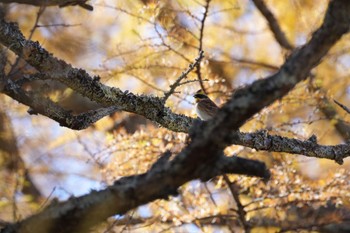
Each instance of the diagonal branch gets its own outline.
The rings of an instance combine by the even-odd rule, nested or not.
[[[344,34],[348,32],[349,26],[350,16],[345,13],[343,7],[350,8],[347,1],[343,0],[337,0],[331,2],[327,11],[323,24],[313,35],[310,41],[299,49],[294,51],[289,57],[277,73],[265,79],[259,80],[244,88],[237,90],[228,102],[221,109],[215,119],[207,123],[202,124],[203,128],[210,129],[212,135],[219,135],[217,142],[222,141],[223,135],[228,135],[228,130],[236,129],[241,126],[244,122],[264,107],[288,93],[297,83],[305,79],[308,75],[312,68],[319,64],[320,60],[329,50]]]
[[[119,110],[117,106],[112,106],[95,110],[91,110],[87,112],[78,115],[74,115],[69,111],[64,109],[54,102],[47,97],[41,95],[37,92],[27,91],[23,91],[20,87],[10,80],[7,80],[2,92],[6,94],[12,98],[30,107],[31,108],[27,111],[31,114],[41,114],[50,118],[58,122],[62,126],[78,130],[84,129],[88,127],[92,124],[104,117],[113,113]]]
[[[343,138],[344,140],[348,141],[350,134],[349,132],[350,126],[340,119],[339,115],[336,109],[332,105],[330,100],[326,96],[326,92],[320,87],[312,87],[313,90],[317,89],[323,96],[319,98],[318,105],[323,114],[330,120],[335,120],[336,123],[332,122],[338,132]],[[295,49],[293,45],[287,40],[284,33],[278,23],[275,17],[262,0],[253,0],[254,3],[259,10],[266,19],[271,30],[273,34],[280,46],[285,48],[291,50]],[[268,68],[274,69],[274,67],[268,66],[261,64]],[[341,107],[337,102],[334,102]]]
[[[65,202],[52,205],[40,213],[18,223],[5,228],[2,232],[34,232],[38,233],[47,232],[86,232],[94,226],[109,217],[118,214],[122,214],[135,207],[160,198],[166,198],[170,195],[176,195],[178,187],[195,178],[207,179],[214,174],[219,175],[218,171],[224,171],[220,168],[223,158],[222,151],[229,143],[232,130],[237,130],[244,122],[263,108],[287,93],[299,82],[306,78],[311,69],[316,66],[332,46],[348,31],[350,24],[350,2],[346,0],[332,0],[329,5],[323,24],[313,35],[310,41],[298,50],[294,51],[277,73],[265,79],[256,81],[251,85],[237,91],[218,113],[213,120],[206,122],[196,122],[190,131],[191,143],[170,161],[162,161],[159,166],[155,166],[148,172],[141,175],[122,178],[112,186],[100,191],[93,192],[80,198],[72,198]],[[102,98],[108,104],[120,103],[120,107],[124,110],[129,105],[115,98],[125,96],[124,101],[130,101],[119,89],[113,89],[91,79],[85,71],[74,69],[62,61],[55,59],[45,51],[37,51],[31,41],[28,48],[34,48],[34,54],[24,52],[25,59],[39,70],[48,72],[50,61],[55,65],[62,64],[62,70],[56,79],[64,83],[71,85],[73,90],[80,90],[82,93],[98,99]],[[239,173],[239,171],[246,174],[246,170],[254,171],[264,177],[268,178],[268,173],[261,164],[258,170],[252,169],[251,161],[247,161],[237,157],[232,157],[232,172]],[[84,88],[85,77],[89,82],[97,91],[92,95]],[[4,26],[0,26],[0,42],[5,40],[3,34],[10,35],[9,31],[4,30]],[[11,49],[15,51],[23,49],[14,39]],[[47,57],[39,63],[35,62],[36,58],[40,58],[41,53]],[[78,83],[74,85],[68,80],[73,80]],[[258,165],[255,160],[254,165]]]
[[[229,177],[225,174],[224,176],[223,174],[223,179],[224,179],[236,204],[237,208],[236,213],[237,211],[238,218],[243,228],[245,233],[247,233],[251,232],[251,225],[248,223],[247,218],[247,213],[244,208],[244,206],[243,206],[239,196],[239,192],[240,186],[230,181]]]
[[[169,163],[159,162],[159,164],[164,166],[153,166],[149,172],[140,175],[124,177],[117,181],[113,185],[102,191],[94,191],[87,195],[77,198],[73,198],[61,203],[53,203],[40,213],[16,224],[9,225],[0,232],[4,233],[17,232],[26,233],[33,232],[38,233],[57,232],[55,233],[72,232],[86,232],[93,226],[98,223],[103,221],[108,217],[117,213],[124,213],[128,210],[134,208],[141,203],[147,203],[148,201],[160,198],[166,198],[177,193],[175,184],[184,182],[181,177],[174,176],[177,172],[179,175],[184,164],[174,164],[170,168]],[[221,159],[217,160],[216,164],[208,164],[193,170],[191,179],[199,178],[206,179],[225,173],[246,173],[246,170],[253,172],[252,175],[259,175],[267,178],[268,174],[265,165],[261,162],[235,157],[228,157],[220,156]],[[202,171],[211,171],[210,175],[200,172]]]
[[[180,131],[187,132],[192,121],[192,119],[187,117],[171,113],[169,110],[162,105],[157,97],[137,96],[131,93],[123,93],[119,95],[120,99],[124,100],[124,104],[128,106],[123,109],[129,109],[136,108],[131,105],[134,103],[140,107],[145,106],[136,112],[141,115],[145,115],[150,119],[159,123],[163,123],[165,127],[172,129],[177,129],[173,131]],[[59,73],[65,71],[58,71],[60,65],[69,72],[75,74],[80,72],[83,76],[84,80],[80,81],[84,84],[91,82],[94,84],[90,86],[99,91],[106,90],[107,96],[102,95],[101,99],[114,99],[109,93],[115,91],[122,92],[118,89],[105,86],[97,81],[97,79],[92,79],[85,71],[72,68],[71,66],[53,57],[40,47],[39,48],[42,54],[35,54],[35,56],[40,58],[40,55],[45,55],[49,58],[47,59],[52,65],[52,69],[46,68],[47,72],[51,71],[50,73]],[[76,121],[71,120],[69,124],[60,116],[51,116],[46,113],[47,116],[57,120],[60,124],[77,129],[81,129],[88,126],[87,122],[84,126],[74,126]],[[249,87],[244,89],[240,90],[242,97],[248,97],[250,91]],[[149,113],[153,109],[157,107],[156,112],[158,111],[160,116],[164,116],[160,121],[157,114],[153,114],[151,118]],[[30,44],[33,43],[37,46],[40,46],[36,43],[27,41],[20,41],[20,47],[22,43],[26,43]],[[258,95],[257,99],[262,99],[259,97],[265,95],[264,90],[263,93],[255,93],[260,95]],[[85,91],[89,91],[88,87],[77,87]],[[328,153],[327,158],[332,159],[336,157]],[[56,74],[57,78],[66,82],[69,82]],[[34,65],[34,61],[29,56],[28,60]],[[257,86],[262,83],[259,81],[252,84]],[[294,56],[302,53],[299,51],[295,51]],[[50,111],[50,113],[61,112],[65,110],[59,111]],[[74,83],[74,74],[71,80]],[[255,87],[257,88],[251,88],[258,90],[262,88]],[[240,144],[242,142],[235,142],[236,144]],[[286,88],[280,88],[280,90],[284,90]],[[44,114],[43,113],[36,110],[38,113]],[[310,153],[305,155],[312,156]],[[50,75],[46,78],[52,78]],[[288,60],[284,66],[286,67]],[[271,81],[274,77],[270,77]],[[98,100],[96,96],[94,100]],[[120,102],[119,98],[116,102]],[[320,157],[317,154],[313,156],[316,156]],[[64,116],[67,114],[60,114]],[[281,69],[280,73],[283,73]],[[11,28],[13,25],[10,25]]]
[[[171,85],[170,86],[170,90],[164,94],[163,100],[164,102],[165,103],[168,98],[174,93],[176,88],[181,85],[181,81],[196,67],[198,67],[200,63],[204,56],[204,52],[202,51],[200,51],[199,55],[195,60],[195,62],[190,64],[187,70],[181,74],[179,78]]]
[[[261,13],[265,18],[268,22],[268,25],[273,33],[273,34],[280,45],[286,49],[291,50],[294,48],[293,45],[291,45],[286,37],[284,32],[281,29],[275,17],[270,10],[265,4],[263,0],[252,0]]]
[[[350,109],[336,100],[333,100],[335,103],[348,113],[350,113]]]
[[[10,23],[0,20],[0,42],[18,55],[22,55],[24,60],[41,72],[40,77],[47,79],[52,79],[62,83],[84,96],[106,107],[117,106],[120,110],[135,113],[143,116],[173,131],[180,132],[187,132],[192,122],[192,119],[183,115],[172,113],[170,109],[164,106],[162,98],[144,95],[136,95],[127,91],[122,91],[118,88],[106,86],[99,81],[99,77],[91,77],[85,70],[74,68],[69,64],[62,60],[56,58],[42,47],[36,42],[26,40],[16,25],[17,24]]]
[[[93,11],[93,7],[85,2],[89,1],[87,0],[1,0],[2,3],[15,3],[31,5],[43,7],[52,6],[57,6],[61,7],[72,6],[77,5],[87,10]]]

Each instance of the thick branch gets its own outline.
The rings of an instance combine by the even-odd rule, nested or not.
[[[160,198],[166,198],[170,195],[177,194],[176,190],[179,184],[184,182],[182,175],[178,176],[174,174],[182,174],[181,170],[184,164],[165,164],[162,160],[159,164],[164,166],[155,166],[147,173],[135,176],[125,177],[115,182],[115,184],[102,191],[94,191],[87,195],[77,198],[71,198],[65,202],[57,204],[52,204],[40,213],[29,218],[17,224],[7,226],[1,233],[16,232],[30,232],[41,233],[54,232],[58,233],[63,232],[87,232],[89,228],[115,214],[122,214],[131,209],[143,203]],[[215,164],[207,164],[194,169],[190,179],[203,178],[203,173],[201,172],[206,166],[208,171],[212,171],[211,175],[216,176],[224,173],[231,172],[245,173],[244,168],[253,171],[257,168],[261,169],[263,175],[267,174],[265,165],[263,163],[236,157],[226,157],[222,156]],[[206,173],[204,178],[211,178]],[[223,165],[225,162],[227,166]]]
[[[309,139],[304,141],[296,139],[272,135],[268,135],[265,131],[261,131],[257,133],[248,133],[234,132],[228,137],[231,143],[253,148],[257,150],[263,150],[277,152],[283,152],[293,154],[300,154],[306,156],[333,160],[339,164],[343,164],[343,159],[350,156],[350,144],[343,144],[331,146],[319,145],[316,140],[316,136],[313,136]]]
[[[31,91],[23,91],[20,87],[10,80],[6,80],[2,92],[6,94],[12,98],[30,107],[29,114],[41,114],[50,118],[58,122],[62,126],[78,130],[84,129],[102,118],[119,110],[117,106],[112,106],[95,110],[91,110],[87,112],[76,115],[74,115],[69,111],[64,109],[54,102],[47,97],[41,95],[40,93]]]
[[[317,89],[321,92],[323,96],[319,99],[318,106],[324,115],[330,120],[335,120],[335,122],[332,122],[338,132],[343,138],[346,142],[350,136],[350,125],[341,120],[339,115],[336,109],[332,105],[326,96],[326,92],[322,88],[318,87]],[[271,30],[278,43],[283,47],[290,50],[294,49],[294,48],[285,36],[285,35],[278,23],[275,17],[262,0],[253,0],[254,3],[266,19]],[[264,64],[258,64],[267,68],[276,69],[272,66]],[[241,62],[243,61],[238,61]]]
[[[155,166],[147,173],[141,175],[123,178],[107,189],[78,198],[69,200],[56,206],[52,205],[44,211],[17,224],[9,226],[2,232],[85,232],[108,217],[117,214],[122,214],[135,207],[160,198],[165,198],[169,195],[175,195],[177,188],[186,182],[196,178],[206,179],[209,166],[211,171],[220,171],[218,167],[223,158],[222,150],[229,142],[229,136],[233,130],[237,130],[244,122],[262,109],[287,93],[299,82],[306,78],[311,69],[318,64],[321,59],[336,42],[348,31],[350,23],[350,2],[346,0],[333,0],[330,4],[322,26],[313,35],[311,41],[291,55],[278,73],[263,80],[258,80],[248,87],[238,90],[211,121],[195,123],[191,131],[192,140],[190,144],[169,162],[162,162],[160,166]],[[23,45],[12,38],[11,43],[6,42],[6,37],[11,37],[10,29],[3,23],[0,27],[0,41],[7,46],[16,53],[21,54],[24,47],[24,59],[42,72],[52,72],[50,66],[62,68],[56,71],[54,78],[64,83],[82,94],[109,105],[116,105],[125,110],[133,110],[139,114],[143,113],[152,119],[158,119],[156,114],[169,114],[169,112],[160,112],[156,105],[146,110],[154,113],[148,116],[142,108],[131,107],[142,103],[143,98],[149,98],[149,101],[159,98],[130,95],[132,98],[118,89],[108,87],[91,78],[85,71],[74,69],[64,62],[54,58],[37,44],[23,40]],[[91,84],[92,89],[88,88],[85,84]],[[244,167],[250,164],[243,162]],[[143,106],[150,106],[143,102]]]
[[[127,91],[124,92],[117,88],[107,86],[99,82],[99,77],[91,77],[85,70],[74,68],[69,64],[62,60],[56,58],[38,44],[40,43],[26,40],[19,30],[16,24],[0,21],[0,42],[25,60],[43,74],[38,77],[43,77],[56,80],[66,85],[75,91],[106,107],[116,106],[121,110],[139,114],[173,131],[180,132],[187,132],[192,122],[191,118],[185,116],[180,114],[173,114],[170,109],[164,106],[162,99],[157,97],[142,95],[139,96]]]
[[[196,131],[191,133],[196,137],[200,137],[203,142],[208,143],[207,138],[211,144],[225,146],[223,142],[226,135],[229,135],[232,129],[236,129],[241,126],[244,122],[258,112],[264,107],[272,103],[272,102],[288,93],[297,83],[305,79],[308,75],[311,69],[319,63],[321,59],[328,51],[336,41],[340,39],[349,29],[350,14],[349,16],[345,10],[350,10],[350,2],[343,0],[331,1],[323,24],[313,35],[310,41],[305,45],[299,49],[294,51],[277,73],[265,79],[256,81],[251,85],[236,91],[230,100],[225,104],[212,121],[204,123],[198,126]],[[204,129],[208,136],[198,132]],[[209,137],[208,135],[215,135],[215,137]]]
[[[46,7],[49,6],[56,6],[63,7],[71,5],[78,5],[86,9],[91,11],[94,8],[90,5],[89,5],[85,3],[89,0],[1,0],[2,3],[15,3],[31,5],[38,6]]]
[[[192,120],[183,116],[171,113],[169,109],[164,107],[160,98],[145,96],[138,96],[131,93],[124,93],[119,89],[106,86],[99,82],[96,77],[95,80],[83,70],[74,68],[65,62],[54,57],[45,50],[37,43],[26,40],[15,25],[2,21],[0,27],[0,41],[18,55],[22,55],[27,62],[42,72],[46,73],[50,73],[50,77],[59,81],[85,96],[97,102],[108,106],[117,105],[120,109],[142,115],[153,121],[157,122],[163,126],[175,131],[187,132]],[[305,64],[311,64],[315,65],[318,61],[330,47],[344,32],[338,31],[347,29],[344,25],[330,28],[325,23],[322,28],[315,34],[308,48],[295,52],[295,58],[290,60],[295,60],[304,56],[304,60],[314,50],[320,52],[312,57],[317,60],[304,63]],[[283,75],[284,71],[292,70],[300,67],[293,67],[287,62],[284,67],[280,72],[275,79],[279,79],[278,76],[284,76],[287,80],[288,76]],[[331,35],[324,41],[327,43],[320,43],[318,36],[325,33],[329,31]],[[283,88],[286,92],[295,85],[291,84],[289,88]],[[334,19],[330,16],[328,22],[334,23]],[[251,90],[242,90],[240,94],[244,94]],[[303,74],[306,70],[298,69],[299,73]],[[312,67],[305,67],[308,71]],[[321,46],[321,50],[316,48]],[[314,48],[310,47],[315,44]],[[257,85],[253,85],[255,89]],[[276,99],[272,96],[272,100]],[[301,51],[305,52],[302,55]]]

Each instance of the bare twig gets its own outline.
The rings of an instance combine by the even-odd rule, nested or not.
[[[270,10],[265,4],[263,0],[253,0],[254,3],[259,10],[266,19],[270,28],[279,44],[286,49],[291,50],[294,48],[289,42],[286,37],[284,33],[281,29],[275,17]]]
[[[199,82],[198,79],[194,79],[196,80],[189,80],[182,82],[177,86],[180,86],[185,85],[189,83]],[[202,80],[205,82],[210,81],[207,79]]]
[[[41,5],[37,13],[34,24],[30,31],[30,33],[28,39],[29,41],[33,37],[34,33],[37,28],[38,23],[40,18],[44,12],[46,8],[42,6]],[[16,59],[16,60],[12,66],[11,65],[11,69],[8,74],[8,78],[12,78],[11,77],[19,72],[19,70],[16,70],[17,67],[22,58],[22,54],[19,54]]]
[[[41,6],[38,11],[36,17],[34,24],[31,30],[30,29],[30,33],[28,39],[31,40],[34,34],[34,33],[38,26],[39,20],[42,15],[44,12],[46,8],[46,7]]]
[[[167,44],[162,35],[159,31],[156,24],[154,24],[154,27],[155,31],[160,39],[162,43],[162,45],[168,49],[168,50],[173,52],[177,55],[183,59],[187,62],[191,62],[192,61],[183,54],[178,51],[171,46],[172,45]]]
[[[58,23],[56,24],[39,24],[38,23],[37,28],[43,27],[47,28],[52,27],[74,27],[83,25],[81,24],[70,24]]]
[[[246,219],[246,212],[244,209],[244,207],[241,202],[239,196],[239,187],[238,185],[231,182],[226,174],[224,174],[223,177],[234,199],[237,206],[237,212],[239,220],[243,227],[245,233],[250,233],[251,229],[251,227]]]
[[[350,109],[336,100],[333,100],[335,103],[348,113],[350,113]]]
[[[50,199],[53,195],[56,190],[56,187],[54,187],[51,191],[50,193],[40,205],[38,209],[38,211],[41,211],[46,205],[49,201]]]
[[[178,86],[180,86],[182,80],[187,77],[187,76],[195,67],[199,65],[204,56],[204,52],[202,51],[200,51],[199,56],[196,58],[194,63],[191,63],[186,71],[182,73],[174,83],[170,85],[170,90],[164,94],[163,100],[164,104],[168,98],[173,94]]]
[[[209,9],[209,5],[211,0],[206,0],[206,5],[205,3],[203,17],[201,21],[200,35],[199,38],[199,46],[198,50],[200,54],[201,53],[203,49],[203,37],[204,31],[205,21],[207,17]],[[199,82],[200,85],[203,92],[206,93],[206,90],[203,83],[201,72],[201,63],[198,63],[196,71]]]

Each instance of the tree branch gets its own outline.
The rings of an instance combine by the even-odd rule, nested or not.
[[[164,106],[162,98],[144,95],[136,95],[127,91],[123,92],[118,88],[106,86],[99,81],[99,77],[91,77],[85,70],[74,68],[69,64],[62,60],[57,59],[38,44],[40,43],[26,40],[18,28],[15,23],[8,23],[2,20],[0,22],[0,42],[18,55],[24,57],[22,58],[42,73],[37,76],[43,79],[52,79],[62,83],[84,96],[106,107],[117,106],[120,110],[135,113],[143,116],[175,132],[187,132],[192,122],[192,119],[181,114],[172,113],[170,109]]]
[[[3,88],[2,92],[6,94],[12,98],[30,107],[27,113],[34,114],[41,114],[50,118],[58,122],[62,126],[77,130],[85,129],[94,123],[102,118],[119,110],[117,106],[112,106],[89,111],[77,115],[73,115],[70,111],[64,109],[47,97],[41,95],[40,93],[32,91],[23,91],[20,87],[10,80],[6,80]]]
[[[337,110],[326,95],[326,91],[322,88],[317,88],[318,92],[320,93],[320,97],[318,99],[318,106],[322,112],[327,118],[332,123],[339,134],[344,140],[345,141],[349,141],[350,137],[350,127],[349,123],[348,123],[342,119],[341,115],[339,114]],[[333,102],[337,103],[335,100]]]
[[[93,7],[85,2],[89,1],[87,0],[3,0],[0,2],[5,3],[15,3],[31,5],[44,7],[49,6],[57,6],[61,7],[72,6],[77,5],[87,10],[93,11]]]
[[[185,181],[182,176],[182,168],[187,165],[171,162],[165,163],[161,161],[161,166],[155,166],[148,172],[140,175],[124,177],[117,181],[113,185],[102,191],[93,191],[89,194],[78,198],[73,197],[66,201],[61,203],[53,203],[40,213],[29,218],[17,224],[9,225],[1,231],[1,233],[18,232],[25,233],[30,232],[41,233],[54,232],[58,233],[69,232],[86,232],[96,224],[103,221],[108,217],[118,213],[122,214],[131,209],[143,203],[160,198],[166,198],[170,195],[176,195],[178,186]],[[212,178],[201,172],[206,170],[211,171],[212,176],[220,175],[224,173],[231,172],[245,173],[245,169],[257,172],[256,168],[262,169],[261,174],[265,175],[268,174],[265,165],[261,162],[235,157],[229,157],[221,156],[215,164],[208,164],[200,166],[194,169],[190,179],[203,178]],[[197,164],[201,164],[200,160]]]
[[[343,139],[347,141],[350,135],[349,130],[350,126],[340,119],[339,115],[336,109],[331,105],[331,101],[326,97],[326,91],[319,87],[312,89],[317,89],[322,93],[323,97],[321,97],[318,103],[320,109],[325,116],[330,120],[337,120],[333,123],[338,132],[343,138]],[[285,48],[289,50],[293,50],[294,46],[289,42],[277,21],[275,17],[262,0],[253,0],[254,3],[259,10],[266,19],[271,30],[273,34],[280,46]],[[274,66],[267,66],[264,64],[258,64],[268,68],[274,69]],[[346,111],[347,110],[341,106],[345,105],[339,105],[339,102],[333,101],[341,107]]]
[[[31,100],[18,88],[14,88],[14,86],[7,85],[6,93],[15,99],[32,107],[36,112],[52,118],[64,126],[75,129],[83,129],[87,127],[92,123],[98,120],[105,115],[100,112],[91,112],[77,116],[73,116],[67,111],[61,108],[46,98],[38,97]],[[192,119],[190,118],[172,113],[160,103],[161,101],[157,97],[141,96],[137,96],[131,93],[126,92],[119,95],[120,99],[125,99],[124,105],[128,106],[123,108],[126,109],[135,108],[128,102],[139,104],[140,102],[140,107],[147,105],[135,113],[148,116],[147,109],[158,108],[159,112],[163,108],[167,114],[163,112],[159,113],[162,115],[167,115],[168,120],[159,120],[158,116],[154,114],[148,118],[159,123],[163,123],[165,127],[169,128],[175,131],[179,130],[180,131],[187,132]],[[53,63],[53,67],[44,69],[42,70],[56,74],[57,78],[63,82],[68,82],[57,74],[65,71],[58,71],[62,65],[67,71],[65,72],[76,74],[80,72],[88,81],[81,81],[84,83],[92,82],[100,92],[106,90],[108,96],[102,96],[102,101],[105,99],[113,99],[109,92],[117,90],[120,94],[121,90],[105,86],[95,79],[91,78],[85,71],[76,69],[49,54],[36,43],[30,41],[26,41],[23,37],[24,43],[35,44],[45,56],[48,56],[48,60]],[[327,157],[317,154],[308,152],[303,155],[332,159],[338,158],[331,152],[333,150],[329,147],[322,146],[328,151],[325,155]],[[234,144],[237,144],[252,147],[246,140],[241,141],[235,141]],[[108,114],[118,109],[113,107],[108,109],[104,114]],[[288,150],[284,150],[283,152],[303,154],[301,150],[295,152]],[[40,79],[51,78],[51,76],[37,75]],[[88,93],[88,87],[77,87]],[[241,90],[244,97],[249,90],[249,89]],[[23,36],[15,29],[16,37]],[[51,108],[46,108],[42,101],[45,98],[46,104]],[[342,158],[347,155],[342,155],[337,162],[341,163]],[[32,65],[35,61],[30,58],[27,58]],[[8,24],[11,29],[15,25]],[[178,119],[178,121],[174,120],[172,123],[170,119]],[[180,127],[176,126],[181,121]],[[94,100],[100,100],[96,96]],[[89,92],[88,96],[94,94]],[[149,105],[148,98],[152,104]],[[71,87],[76,84],[72,83]],[[24,48],[29,49],[25,45]],[[71,82],[75,82],[73,78]],[[174,126],[178,129],[174,130]],[[282,151],[280,147],[278,151]],[[104,101],[102,104],[106,104]],[[21,94],[21,99],[19,94]]]
[[[336,100],[333,100],[335,103],[348,113],[350,113],[350,109]]]
[[[350,23],[350,2],[346,0],[332,0],[329,5],[323,24],[313,35],[310,41],[298,50],[294,51],[277,73],[265,79],[256,81],[251,85],[236,91],[229,101],[220,109],[217,115],[213,120],[206,122],[195,122],[190,131],[191,143],[170,161],[161,162],[162,166],[155,166],[148,172],[137,176],[125,177],[119,180],[112,186],[100,191],[91,193],[79,198],[72,198],[65,202],[50,206],[42,212],[13,225],[7,227],[1,232],[58,232],[85,232],[108,217],[117,214],[122,214],[135,207],[160,198],[166,198],[170,195],[176,195],[178,187],[195,178],[207,179],[208,175],[207,170],[212,171],[211,175],[223,171],[220,167],[223,158],[222,151],[226,146],[233,130],[237,130],[244,122],[262,109],[287,93],[299,82],[306,78],[311,69],[316,66],[332,46],[348,31]],[[138,96],[131,94],[132,98],[118,89],[108,87],[93,79],[84,71],[73,68],[64,62],[54,58],[39,46],[33,42],[14,40],[9,29],[2,23],[0,27],[0,42],[5,43],[14,53],[20,53],[25,47],[24,59],[42,72],[50,72],[50,66],[61,67],[53,77],[77,91],[95,100],[99,100],[109,106],[114,104],[124,110],[133,110],[139,114],[144,113],[153,119],[157,119],[157,113],[169,114],[169,112],[159,112],[156,105],[146,111],[154,112],[149,115],[139,107],[150,106],[145,103],[137,107],[131,107],[142,103],[144,97],[154,101],[154,97]],[[249,165],[251,161],[244,162],[236,157],[232,157],[233,164],[232,171],[236,173],[240,171],[246,174],[247,167],[256,174],[269,174],[265,171],[255,169],[257,163],[253,162],[254,166]],[[92,89],[88,88],[85,84],[90,84]],[[6,37],[13,39],[7,42]]]
[[[315,136],[310,137],[309,139],[304,141],[285,137],[272,135],[268,135],[266,131],[261,131],[256,133],[248,133],[236,132],[232,133],[227,139],[233,144],[241,145],[259,150],[263,150],[277,152],[283,152],[293,154],[298,154],[306,156],[333,160],[339,164],[343,164],[343,159],[350,156],[350,144],[342,144],[338,145],[330,146],[319,145],[316,140]]]
[[[223,180],[224,179],[236,204],[237,208],[236,213],[237,211],[238,218],[243,228],[245,233],[250,233],[251,231],[251,226],[246,219],[247,213],[244,208],[244,206],[243,206],[239,196],[239,192],[240,186],[236,184],[231,182],[226,174],[224,175],[223,176]]]
[[[187,70],[181,74],[179,78],[171,85],[170,86],[170,90],[164,94],[163,100],[164,104],[168,98],[174,93],[176,88],[181,85],[181,81],[196,67],[198,67],[200,63],[204,56],[204,52],[202,51],[200,51],[198,56],[195,60],[195,62],[190,64]]]
[[[198,47],[199,54],[202,53],[203,49],[203,40],[204,36],[203,35],[204,31],[205,23],[208,13],[211,0],[206,0],[204,8],[203,18],[202,18],[200,23],[201,23],[199,39],[199,49]],[[201,73],[201,63],[199,62],[197,66],[197,67],[196,71],[200,86],[203,92],[206,93],[206,89],[205,89]]]
[[[286,49],[291,50],[294,48],[289,42],[284,33],[281,29],[276,19],[270,10],[265,4],[263,0],[252,0],[261,13],[265,18],[268,22],[268,25],[273,33],[274,36],[280,45]]]
[[[0,163],[2,168],[4,167],[7,170],[16,174],[16,179],[20,180],[19,182],[23,180],[23,182],[20,186],[23,193],[31,196],[35,201],[39,201],[42,196],[42,194],[36,185],[33,181],[24,161],[21,156],[13,126],[9,116],[5,113],[5,109],[0,108],[0,158],[2,162]],[[4,98],[0,98],[1,102]]]

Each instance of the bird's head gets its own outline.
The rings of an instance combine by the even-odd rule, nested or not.
[[[193,96],[195,99],[197,103],[201,100],[206,99],[208,99],[208,96],[204,94],[205,93],[201,90],[198,90]]]

